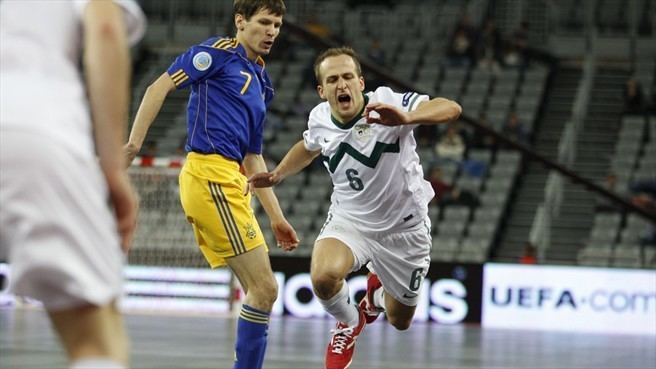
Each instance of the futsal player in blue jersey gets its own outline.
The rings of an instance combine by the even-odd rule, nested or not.
[[[262,136],[267,106],[273,98],[274,91],[261,56],[268,55],[279,32],[286,8],[282,0],[235,0],[234,5],[234,20],[237,31],[235,38],[211,38],[179,55],[167,71],[148,87],[136,116],[128,142],[125,149],[130,163],[141,148],[148,129],[157,116],[167,95],[174,89],[191,88],[187,113],[187,159],[179,175],[180,195],[183,208],[192,226],[200,249],[212,268],[227,265],[238,278],[246,294],[238,322],[234,369],[261,369],[267,341],[267,330],[270,312],[277,295],[277,284],[273,276],[264,239],[251,207],[246,178],[239,170],[242,165],[247,175],[268,171],[262,156]],[[285,218],[274,194],[270,189],[257,189],[255,192],[268,215],[278,246],[290,252],[298,245],[297,235]]]

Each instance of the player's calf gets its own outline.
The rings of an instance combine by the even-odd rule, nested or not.
[[[395,300],[392,302],[388,302],[388,305],[386,307],[386,317],[389,323],[397,329],[402,331],[407,330],[410,326],[413,320],[414,314],[417,306],[409,306]]]
[[[396,317],[388,315],[387,318],[390,324],[396,328],[396,329],[401,331],[409,329],[411,325],[412,321],[412,317],[408,318],[402,317]]]

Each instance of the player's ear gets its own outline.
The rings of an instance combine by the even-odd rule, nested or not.
[[[238,13],[236,14],[235,15],[234,20],[235,26],[238,31],[243,31],[244,27],[245,19],[243,15]]]
[[[318,94],[322,100],[326,100],[326,98],[324,94],[324,91],[322,85],[317,85],[317,90]]]
[[[365,84],[364,77],[362,76],[359,77],[360,91],[364,91],[365,87]]]

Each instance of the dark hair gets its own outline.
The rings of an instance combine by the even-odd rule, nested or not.
[[[235,0],[233,6],[233,15],[240,14],[244,16],[248,20],[261,9],[265,9],[275,15],[280,16],[285,16],[286,8],[283,0]]]
[[[362,77],[362,72],[361,67],[358,56],[354,50],[351,47],[344,46],[340,47],[336,47],[330,48],[324,51],[318,55],[314,63],[314,71],[316,80],[318,84],[322,83],[320,75],[320,65],[326,58],[342,55],[347,55],[351,57],[355,64],[358,77]]]

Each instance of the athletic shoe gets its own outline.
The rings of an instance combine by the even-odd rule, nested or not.
[[[325,365],[325,369],[345,369],[349,367],[352,362],[355,349],[355,343],[359,335],[366,324],[366,318],[364,312],[359,309],[359,320],[357,325],[349,327],[344,323],[338,322],[335,329],[331,331],[332,336],[326,352]]]

